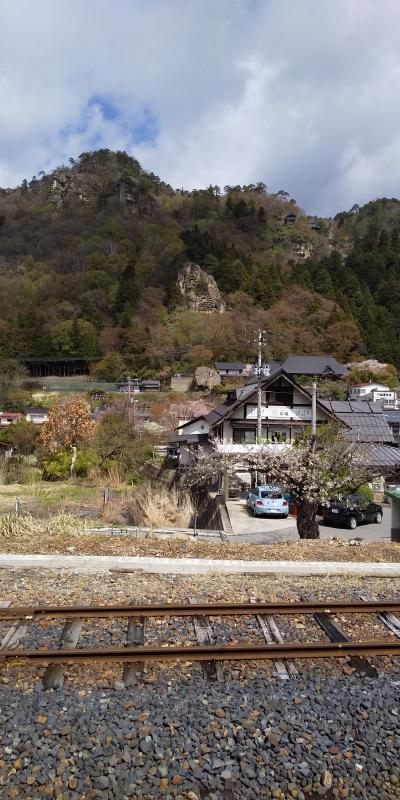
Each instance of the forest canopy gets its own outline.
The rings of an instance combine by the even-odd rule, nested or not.
[[[264,183],[176,191],[125,153],[102,150],[86,153],[48,175],[42,172],[15,189],[0,189],[0,289],[3,299],[0,312],[0,360],[63,357],[100,362],[99,375],[117,375],[119,371],[194,369],[201,362],[217,360],[246,360],[252,356],[251,333],[260,325],[275,331],[267,357],[277,359],[290,352],[329,353],[344,361],[367,355],[400,365],[399,327],[400,323],[400,202],[384,199],[328,220],[307,217],[285,190],[270,194]],[[177,274],[186,262],[194,262],[214,277],[227,306],[224,316],[200,314],[186,308],[177,291]]]

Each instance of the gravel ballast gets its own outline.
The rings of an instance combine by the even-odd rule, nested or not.
[[[70,686],[49,694],[37,689],[25,696],[6,686],[1,693],[3,741],[0,769],[3,797],[33,798],[46,796],[74,800],[85,798],[141,798],[178,798],[219,800],[231,782],[234,798],[348,798],[352,800],[399,797],[400,784],[398,754],[400,745],[399,716],[399,681],[387,677],[372,679],[323,677],[266,685],[263,675],[253,675],[250,683],[240,678],[231,678],[226,685],[208,683],[197,673],[170,682],[160,672],[157,683],[146,684],[141,678],[136,688],[125,690],[92,688],[78,691]]]
[[[0,797],[29,798],[54,797],[63,800],[92,800],[96,799],[237,800],[244,798],[271,798],[307,800],[340,798],[393,800],[400,796],[400,773],[398,763],[400,741],[399,664],[389,659],[372,659],[380,674],[374,680],[352,671],[344,659],[296,662],[300,675],[284,682],[276,678],[272,661],[223,665],[223,682],[207,682],[200,664],[150,664],[129,689],[121,683],[122,665],[69,667],[62,689],[44,692],[41,682],[42,669],[15,667],[0,671],[0,707],[2,739],[0,751]],[[264,600],[294,599],[357,599],[362,594],[375,598],[400,598],[400,579],[299,578],[260,576],[165,576],[137,574],[89,576],[70,573],[3,571],[0,575],[2,600],[12,600],[14,605],[96,603],[207,601],[247,601],[251,596]],[[285,639],[321,640],[325,636],[311,620],[300,616],[276,618]],[[189,619],[158,625],[154,621],[146,630],[146,641],[185,642],[192,634]],[[124,621],[108,622],[106,633],[96,620],[84,627],[79,645],[109,644],[125,632]],[[258,633],[250,618],[238,619],[228,635],[221,617],[210,621],[218,641],[249,640]],[[361,638],[363,624],[369,637],[390,636],[379,622],[357,618],[352,635]],[[350,614],[339,619],[340,624],[352,633]],[[33,632],[26,642],[33,646]],[[52,632],[44,625],[45,636]]]

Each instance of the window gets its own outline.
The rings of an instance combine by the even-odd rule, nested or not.
[[[285,388],[272,391],[266,391],[266,401],[267,405],[276,405],[293,406],[293,390],[288,388]]]
[[[287,439],[287,435],[286,431],[273,431],[275,432],[270,432],[270,437],[271,443],[286,443]]]
[[[274,491],[260,491],[260,494],[261,498],[266,499],[283,499],[282,495],[280,492]]]
[[[234,427],[233,434],[233,443],[242,444],[254,444],[256,440],[256,434],[255,429],[251,428],[247,429],[235,429]]]

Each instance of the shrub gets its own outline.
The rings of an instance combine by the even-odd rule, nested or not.
[[[33,456],[11,456],[4,460],[2,471],[2,481],[7,485],[16,483],[21,484],[31,484],[41,480],[41,471],[37,466],[37,459]]]
[[[357,493],[362,495],[366,497],[367,498],[369,502],[373,502],[374,496],[372,488],[367,484],[363,484],[362,486],[358,487],[357,492]]]
[[[72,454],[70,449],[62,449],[48,456],[44,459],[42,464],[43,474],[43,479],[48,481],[67,480],[70,476],[70,470]],[[79,478],[87,477],[89,473],[96,464],[96,455],[90,451],[78,451],[75,463],[75,475]]]

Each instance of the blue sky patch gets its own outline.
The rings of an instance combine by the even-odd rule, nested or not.
[[[143,143],[151,144],[156,142],[159,132],[159,127],[157,119],[153,113],[149,109],[145,109],[142,120],[134,126],[132,133],[132,137],[134,144],[145,144]]]
[[[99,106],[102,113],[104,119],[112,121],[116,119],[120,116],[120,112],[116,106],[109,97],[104,96],[100,95],[95,95],[89,99],[87,106],[89,108],[96,105]]]

